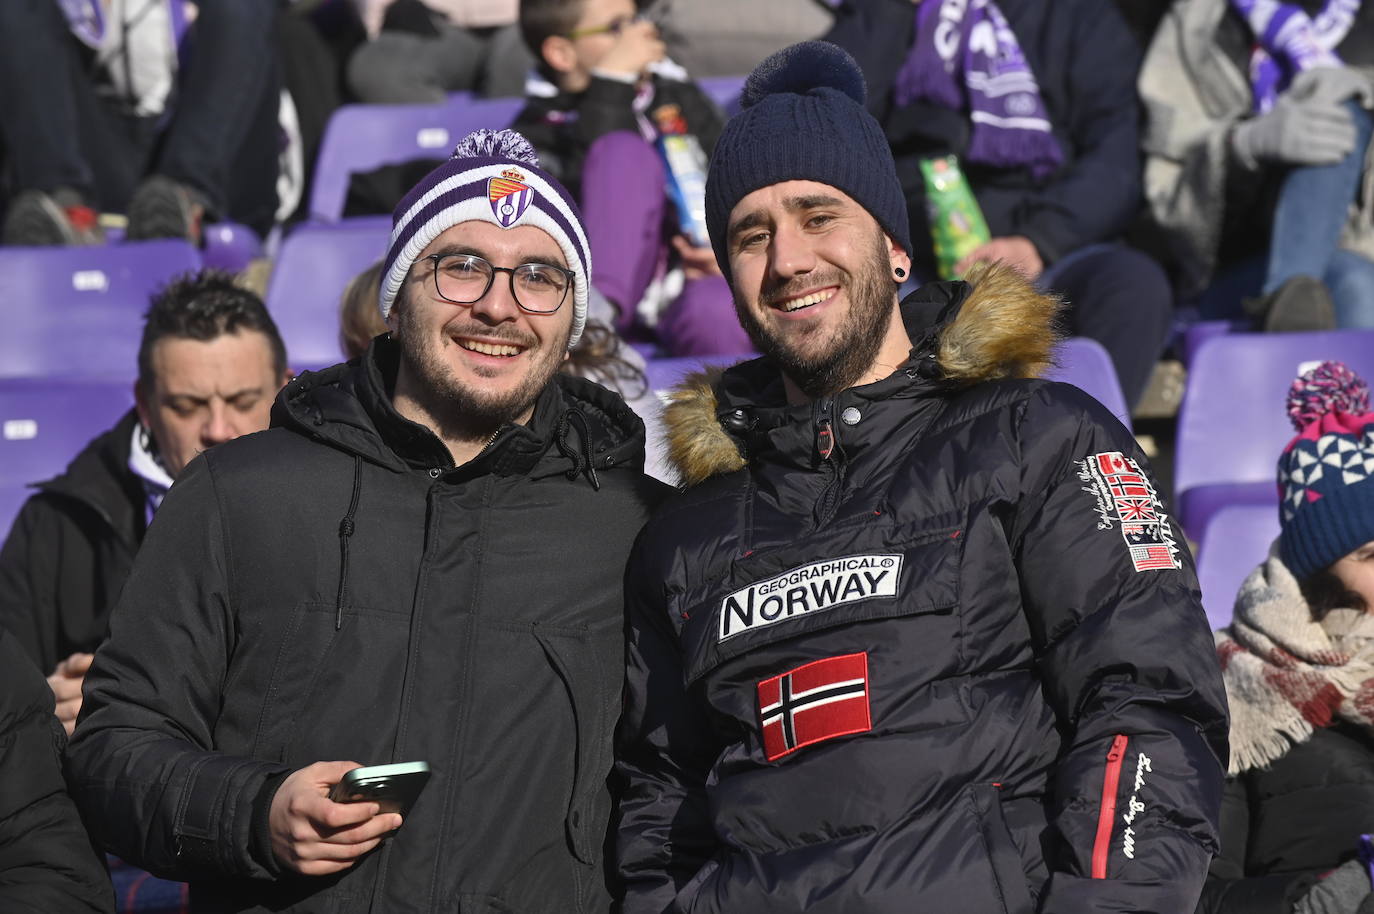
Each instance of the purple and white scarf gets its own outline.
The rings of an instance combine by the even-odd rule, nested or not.
[[[958,112],[967,108],[972,125],[967,160],[997,167],[1025,166],[1038,181],[1051,175],[1063,162],[1063,152],[1054,134],[1037,82],[1006,19],[993,0],[926,0],[918,5],[913,43],[894,83],[894,102],[903,107],[921,99]]]
[[[1298,6],[1278,0],[1230,0],[1231,5],[1250,27],[1257,41],[1250,63],[1250,78],[1253,90],[1255,110],[1260,113],[1270,110],[1281,93],[1298,73],[1317,67],[1340,67],[1343,63],[1334,51],[1348,32],[1361,6],[1361,0],[1326,0],[1320,13],[1312,19]]]

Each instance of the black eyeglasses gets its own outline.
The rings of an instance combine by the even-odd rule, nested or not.
[[[479,255],[461,254],[433,254],[423,258],[433,262],[436,289],[441,298],[455,304],[473,304],[485,296],[490,289],[498,272],[508,274],[511,293],[521,309],[534,314],[552,314],[561,307],[574,283],[575,273],[559,266],[540,263],[525,263],[513,268],[496,267]]]
[[[568,38],[574,39],[602,34],[618,35],[629,25],[646,17],[641,14],[635,15],[624,15],[616,17],[606,24],[601,26],[596,26],[573,30],[567,34]]]

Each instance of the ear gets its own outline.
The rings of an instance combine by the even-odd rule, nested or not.
[[[912,274],[911,266],[912,262],[910,255],[894,240],[889,236],[885,234],[888,249],[889,267],[891,272],[899,268],[903,270],[904,275],[909,278]]]
[[[575,70],[577,65],[577,54],[572,41],[564,36],[548,36],[540,46],[540,55],[544,63],[551,69],[560,74],[566,74]]]

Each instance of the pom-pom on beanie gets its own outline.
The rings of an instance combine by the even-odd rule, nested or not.
[[[711,155],[706,186],[706,214],[708,230],[719,267],[730,278],[725,232],[731,211],[742,198],[760,188],[790,180],[811,180],[837,188],[858,202],[905,251],[912,253],[906,203],[883,128],[864,107],[866,89],[862,73],[854,59],[842,48],[820,41],[808,41],[780,50],[763,61],[748,78],[741,97],[742,111],[728,122]]]
[[[1277,462],[1281,520],[1280,557],[1297,579],[1303,580],[1374,538],[1374,414],[1369,413],[1369,387],[1343,363],[1328,361],[1302,374],[1291,386],[1286,409],[1298,433]]]
[[[555,240],[575,275],[572,301],[574,312],[568,347],[570,351],[578,342],[586,321],[592,267],[590,251],[578,208],[562,184],[540,168],[535,150],[523,136],[512,130],[478,130],[460,141],[450,158],[419,181],[395,208],[388,252],[385,258],[379,292],[379,308],[385,321],[416,258],[444,231],[465,221],[485,221],[508,229],[525,224],[541,228]]]

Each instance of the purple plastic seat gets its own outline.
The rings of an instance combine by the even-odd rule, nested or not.
[[[1228,625],[1232,617],[1235,598],[1241,585],[1250,572],[1265,559],[1280,530],[1277,494],[1273,494],[1269,504],[1234,504],[1220,508],[1211,517],[1202,536],[1198,559],[1198,573],[1204,607],[1213,630]]]
[[[130,381],[135,377],[137,347],[151,294],[177,274],[200,268],[200,254],[186,241],[163,240],[98,247],[62,248],[0,247],[0,300],[5,310],[5,332],[0,334],[0,377],[114,378]]]
[[[334,222],[342,218],[350,176],[382,167],[422,159],[446,159],[460,139],[478,128],[499,129],[508,126],[525,103],[522,98],[479,98],[458,94],[437,105],[345,105],[335,111],[327,124],[316,163],[310,202],[311,221]]]
[[[302,225],[289,235],[282,244],[267,290],[266,302],[285,342],[290,363],[296,368],[320,368],[343,360],[339,339],[340,324],[339,307],[343,291],[352,278],[385,255],[390,232],[390,219],[366,217],[330,224]]]
[[[1274,334],[1226,334],[1206,340],[1196,351],[1179,414],[1175,466],[1175,505],[1186,534],[1195,541],[1200,538],[1210,516],[1227,503],[1274,502],[1277,498],[1275,468],[1278,455],[1295,433],[1284,408],[1287,391],[1296,375],[1326,358],[1345,362],[1364,378],[1374,380],[1374,330],[1345,330],[1316,333]]]
[[[746,360],[757,358],[755,353],[653,359],[647,360],[645,372],[650,388],[663,399],[690,373],[714,367],[725,368]]]
[[[230,222],[208,224],[204,229],[202,258],[204,266],[218,269],[237,274],[246,268],[252,260],[263,257],[263,242],[253,230],[242,224]]]
[[[1185,368],[1190,368],[1199,347],[1206,341],[1215,337],[1236,332],[1247,332],[1250,328],[1249,323],[1244,321],[1214,320],[1204,320],[1190,324],[1183,333],[1179,350],[1180,358]]]
[[[702,78],[696,81],[698,85],[703,91],[707,95],[729,115],[733,115],[739,112],[741,96],[746,76],[717,76]]]
[[[0,529],[7,533],[14,516],[31,492],[27,485],[56,476],[89,441],[112,426],[133,404],[132,381],[112,381],[39,378],[0,378]],[[129,374],[132,379],[134,362],[131,356]]]
[[[1058,364],[1045,375],[1049,379],[1072,384],[1094,397],[1118,418],[1127,429],[1132,429],[1130,413],[1111,358],[1103,346],[1094,340],[1081,337],[1073,337],[1062,341],[1055,352]]]

